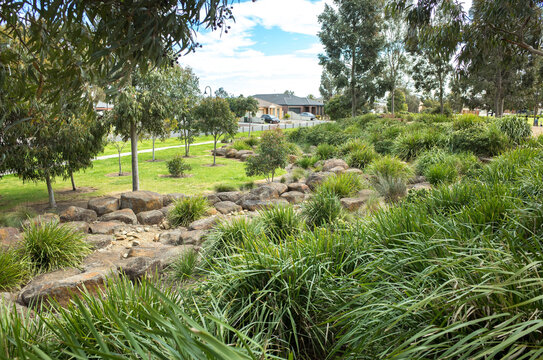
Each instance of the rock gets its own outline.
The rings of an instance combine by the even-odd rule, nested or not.
[[[96,212],[98,216],[101,216],[108,213],[119,210],[119,199],[114,197],[103,197],[99,198],[94,198],[89,200],[88,204],[88,208]]]
[[[176,230],[172,230],[160,233],[158,240],[159,241],[163,244],[170,245],[174,245],[174,246],[182,244],[181,233],[184,230],[178,229],[174,229]]]
[[[167,194],[162,197],[163,201],[163,206],[165,207],[175,202],[176,201],[185,197],[185,195],[180,193],[169,193],[171,194]]]
[[[119,221],[128,224],[136,225],[138,222],[137,218],[135,214],[131,209],[127,208],[123,209],[112,212],[104,215],[100,217],[100,221]]]
[[[89,222],[93,222],[97,220],[97,214],[94,210],[81,208],[82,207],[69,206],[66,210],[61,213],[60,218],[62,222],[80,221]]]
[[[219,156],[225,156],[225,154],[227,150],[226,148],[222,147],[221,148],[217,148],[216,151],[216,155]],[[211,154],[213,155],[214,150],[211,150]]]
[[[115,239],[116,238],[112,235],[108,235],[99,234],[95,235],[89,235],[86,237],[86,241],[91,245],[94,250],[96,250],[104,248],[110,245]]]
[[[162,267],[161,260],[156,258],[144,257],[136,257],[128,259],[124,264],[119,265],[118,270],[126,276],[131,280],[136,280],[141,278],[147,275],[152,275],[156,274],[161,271]]]
[[[413,184],[422,183],[426,182],[426,178],[424,177],[425,176],[417,175],[408,180],[408,184]]]
[[[262,200],[254,200],[248,199],[243,201],[241,205],[244,209],[251,211],[253,211],[265,209],[275,206],[280,205],[288,205],[289,203],[286,199],[282,198],[278,199]]]
[[[223,214],[227,214],[238,211],[242,210],[242,207],[231,201],[222,201],[220,202],[219,202],[214,205],[218,212],[219,212]]]
[[[202,230],[193,230],[191,231],[187,230],[183,230],[185,231],[181,231],[181,243],[179,244],[197,245],[201,244],[203,238],[206,233],[206,231]]]
[[[344,173],[354,174],[358,174],[358,175],[363,173],[363,171],[357,168],[350,168],[346,170],[345,169]]]
[[[160,257],[162,264],[163,268],[169,266],[180,258],[184,254],[189,251],[197,251],[198,248],[191,245],[182,245],[180,246],[173,247],[161,253]]]
[[[95,234],[113,234],[116,229],[119,229],[123,227],[123,224],[119,222],[115,221],[112,221],[108,222],[100,222],[94,223],[89,225],[90,229],[90,233]]]
[[[421,182],[423,183],[419,183],[408,185],[407,184],[407,189],[410,190],[414,190],[416,191],[424,189],[428,190],[432,189],[432,185],[428,182]]]
[[[165,216],[160,210],[150,210],[152,211],[147,211],[138,213],[137,215],[137,219],[141,225],[149,225],[160,224],[163,220]]]
[[[359,191],[357,197],[366,201],[371,197],[374,196],[378,196],[378,194],[376,191],[368,189],[364,189]]]
[[[341,173],[345,171],[346,170],[342,167],[340,166],[336,166],[338,167],[335,167],[329,170],[329,171],[338,174],[336,173]]]
[[[237,159],[241,159],[244,156],[252,156],[254,155],[254,151],[250,150],[241,150],[237,152],[237,156],[236,157]]]
[[[331,172],[312,172],[308,177],[306,181],[306,185],[308,185],[311,190],[313,190],[325,180],[325,179],[334,174]]]
[[[240,156],[239,160],[243,162],[247,161],[248,158],[255,156],[254,154],[244,154]]]
[[[310,191],[309,186],[303,183],[295,182],[296,183],[292,183],[288,184],[288,191],[293,191],[305,193]]]
[[[238,202],[246,200],[266,200],[275,199],[279,197],[280,195],[288,190],[288,186],[284,184],[278,183],[268,183],[270,184],[265,184],[254,189],[253,189]]]
[[[227,158],[236,158],[237,156],[238,151],[236,149],[232,148],[228,148],[226,151],[225,156]]]
[[[132,243],[132,246],[135,247],[140,245],[140,242],[136,240],[135,239]]]
[[[132,248],[128,251],[127,256],[127,258],[142,257],[149,257],[153,258],[157,257],[160,253],[160,252],[164,250],[154,247],[155,248],[145,247],[140,247],[136,248]]]
[[[242,192],[238,191],[230,191],[228,192],[222,192],[215,194],[219,197],[220,201],[226,201],[235,202],[239,201],[243,194]]]
[[[76,221],[72,222],[69,222],[64,224],[64,226],[70,227],[75,231],[81,232],[84,233],[88,233],[90,228],[88,223],[83,221]]]
[[[6,292],[0,292],[0,307],[5,307],[9,310],[15,310],[18,314],[23,316],[33,318],[35,315],[33,311],[21,305],[16,303],[16,295]]]
[[[203,197],[206,198],[209,204],[213,205],[222,200],[215,194],[208,194]]]
[[[121,209],[131,209],[136,214],[144,211],[157,210],[163,207],[162,195],[154,192],[146,191],[134,191],[121,194]]]
[[[31,223],[36,224],[47,223],[56,222],[60,222],[60,219],[58,215],[53,213],[46,213],[35,217],[34,218],[25,220],[22,224],[23,228],[28,227]]]
[[[323,167],[323,171],[325,172],[330,171],[334,168],[339,167],[343,168],[343,170],[345,170],[349,168],[348,164],[343,160],[339,159],[329,159],[324,162]]]
[[[76,269],[62,270],[36,277],[26,286],[20,292],[17,301],[21,304],[27,306],[38,306],[45,301],[54,299],[59,302],[63,306],[67,304],[72,296],[76,296],[85,290],[92,294],[97,293],[104,285],[107,276],[113,275],[116,271],[112,271],[111,267],[98,267],[83,273]]]
[[[164,207],[159,210],[164,216],[165,217],[167,216],[169,212],[174,206],[175,205],[171,204],[169,205]]]
[[[340,201],[342,206],[349,211],[354,211],[360,208],[366,201],[366,199],[362,198],[341,198]]]
[[[264,185],[263,186],[272,188],[276,190],[279,195],[280,195],[287,191],[288,189],[288,185],[281,183],[277,182],[274,182]]]
[[[281,197],[282,198],[286,199],[289,203],[297,204],[302,202],[305,198],[305,193],[296,191],[290,191],[282,194]]]
[[[22,237],[18,229],[17,228],[9,227],[2,227],[4,228],[0,228],[0,249],[6,249],[18,246],[20,243]]]
[[[218,216],[214,216],[205,218],[192,222],[189,226],[189,230],[206,230],[210,229],[218,222],[219,218]]]

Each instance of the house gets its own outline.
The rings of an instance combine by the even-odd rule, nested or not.
[[[278,117],[278,118],[282,119],[284,114],[282,106],[268,101],[263,100],[259,98],[255,98],[258,102],[258,111],[256,115],[259,117],[264,114],[267,114]]]
[[[282,112],[281,116],[275,115],[281,118],[283,114],[290,112],[298,114],[305,112],[309,112],[315,115],[324,115],[324,104],[320,101],[298,96],[285,94],[258,94],[252,96],[264,105],[271,104],[274,106],[280,106]],[[275,108],[267,108],[272,110]]]

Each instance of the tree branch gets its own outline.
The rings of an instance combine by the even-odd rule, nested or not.
[[[510,39],[502,38],[502,40],[507,42],[518,46],[536,55],[543,56],[543,50],[537,49],[536,49],[530,45],[524,42],[520,42],[511,40]]]

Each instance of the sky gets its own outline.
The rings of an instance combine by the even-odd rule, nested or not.
[[[320,95],[318,91],[322,69],[318,60],[318,54],[324,51],[317,35],[320,29],[318,17],[324,9],[324,3],[332,3],[332,0],[258,0],[254,2],[250,0],[243,0],[239,3],[235,2],[233,12],[236,22],[229,22],[231,27],[227,33],[203,31],[197,34],[197,41],[204,46],[193,53],[181,57],[179,61],[182,66],[190,66],[199,78],[202,91],[209,85],[214,93],[221,86],[230,94],[246,96],[267,93],[281,93],[287,90],[293,90],[297,96]],[[463,0],[465,9],[469,9],[473,0]]]

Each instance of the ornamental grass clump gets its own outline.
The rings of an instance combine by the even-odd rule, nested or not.
[[[197,270],[198,258],[199,256],[197,251],[193,249],[189,249],[183,253],[174,263],[170,265],[169,269],[174,279],[181,281],[185,281],[193,278]]]
[[[395,157],[389,156],[384,156],[375,160],[366,168],[366,172],[371,175],[384,177],[389,178],[394,178],[401,179],[404,181],[406,181],[413,177],[414,173],[411,167],[406,163]]]
[[[319,187],[326,189],[331,193],[341,198],[348,197],[353,195],[362,189],[362,182],[360,177],[358,174],[350,173],[340,173],[327,177],[324,181]]]
[[[77,267],[86,256],[92,252],[90,246],[85,240],[85,235],[68,226],[59,224],[57,221],[45,221],[41,222],[31,222],[25,228],[23,233],[22,250],[32,264],[38,272],[46,272],[69,267]]]
[[[274,206],[274,207],[264,210],[259,213],[258,221],[261,223],[264,234],[272,241],[278,242],[283,241],[290,236],[294,237],[300,234],[302,227],[302,219],[294,210],[292,206]]]
[[[524,142],[531,137],[532,133],[531,127],[525,118],[518,116],[507,116],[501,118],[497,120],[497,124],[500,130],[507,135],[508,138],[515,144],[520,144]]]
[[[336,155],[337,149],[335,146],[324,143],[317,145],[316,152],[316,157],[320,160],[325,160],[333,158]]]
[[[350,167],[354,168],[363,169],[373,161],[378,156],[373,147],[365,146],[366,147],[361,147],[353,150],[347,154],[347,162]]]
[[[169,212],[167,218],[171,225],[175,227],[180,226],[188,227],[192,222],[203,217],[209,208],[208,200],[201,196],[193,196],[191,197],[185,197],[180,199],[175,202],[173,208]]]
[[[344,214],[340,200],[336,193],[326,187],[319,187],[312,197],[303,204],[302,209],[302,214],[304,217],[307,225],[311,228],[325,226],[333,223],[337,220],[342,218]]]
[[[316,156],[302,156],[296,161],[296,165],[304,169],[308,169],[314,166],[318,159]]]
[[[452,183],[457,180],[459,175],[457,170],[453,163],[447,162],[442,163],[431,164],[424,173],[427,180],[433,185],[444,184],[448,184]]]
[[[235,186],[230,184],[218,184],[214,186],[214,190],[217,192],[231,192],[236,191],[239,189]]]
[[[406,182],[402,179],[388,176],[384,176],[378,175],[372,182],[375,189],[381,196],[383,196],[386,202],[397,202],[406,195],[407,191]]]
[[[27,256],[18,248],[0,249],[0,292],[13,290],[18,288],[28,280],[29,280],[32,274],[31,265]]]

